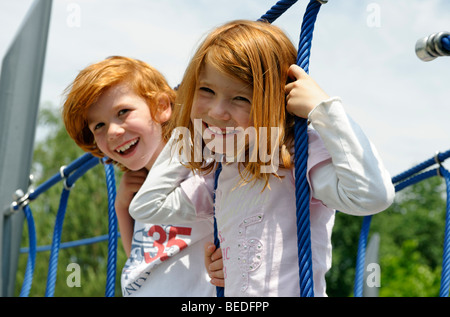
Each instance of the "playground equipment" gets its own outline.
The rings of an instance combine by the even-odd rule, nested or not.
[[[11,214],[9,206],[13,194],[19,189],[26,191],[29,185],[29,176],[33,151],[33,147],[40,96],[43,67],[45,58],[52,0],[34,2],[20,29],[3,60],[0,84],[0,144],[4,150],[0,156],[0,252],[1,256],[0,267],[0,296],[11,295],[14,289],[15,277],[24,218],[24,214],[19,212]]]
[[[0,242],[2,258],[0,279],[2,287],[1,296],[11,296],[14,288],[14,280],[24,216],[27,220],[29,231],[29,257],[21,296],[27,296],[31,287],[34,267],[34,261],[37,250],[33,219],[29,203],[47,189],[60,181],[64,181],[64,187],[61,198],[61,202],[56,221],[49,268],[46,296],[53,296],[60,237],[65,210],[71,187],[78,178],[101,161],[88,153],[62,169],[59,173],[33,191],[16,190],[28,187],[28,178],[31,162],[35,125],[48,27],[51,5],[51,1],[42,1],[36,0],[25,25],[17,37],[17,41],[31,37],[39,39],[38,43],[27,43],[41,49],[29,49],[23,56],[17,52],[14,43],[4,62],[0,87],[0,117],[3,121],[0,145],[14,143],[17,150],[0,159],[0,169],[2,216],[0,220],[1,235]],[[295,156],[297,217],[299,254],[300,295],[308,297],[314,296],[313,288],[309,212],[309,187],[306,180],[307,144],[306,121],[300,118],[296,123],[295,141],[296,153],[303,153]],[[107,286],[105,296],[114,296],[116,261],[117,231],[114,207],[115,192],[114,181],[114,172],[111,165],[104,164],[108,187],[109,217],[109,246]],[[305,71],[309,72],[309,59],[315,20],[322,5],[328,1],[310,0],[302,22],[297,62]],[[397,191],[418,181],[437,174],[446,178],[448,193],[450,186],[450,174],[440,163],[450,156],[450,151],[435,156],[432,161],[440,165],[437,169],[414,175],[431,165],[429,161],[398,176],[393,179]],[[24,75],[32,93],[26,102],[18,102],[12,98],[8,99],[7,89],[2,87],[12,83],[8,80],[10,72],[19,65],[16,55],[36,67],[32,77],[19,67],[17,82],[24,86]],[[359,246],[355,284],[355,296],[362,296],[362,278],[370,217],[365,217]],[[425,60],[439,56],[447,55],[449,35],[446,33],[428,38],[418,51],[426,51],[428,55]],[[448,296],[450,277],[450,225],[449,212],[447,211],[444,257],[441,291],[441,296]],[[280,0],[261,19],[271,23],[275,20],[298,0]],[[12,125],[16,122],[24,123],[19,113],[26,113],[30,123],[19,127],[27,131],[23,136],[12,138],[8,132],[16,131]],[[25,108],[20,111],[11,112],[18,104]],[[218,296],[223,296],[223,289],[218,288]],[[17,157],[21,158],[27,162],[18,162]],[[16,194],[11,204],[12,193]]]

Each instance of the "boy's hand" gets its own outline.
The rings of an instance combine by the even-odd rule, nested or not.
[[[211,279],[211,284],[220,287],[224,287],[224,281],[223,262],[221,249],[216,247],[213,243],[210,242],[205,244],[205,266],[208,273]]]
[[[285,89],[286,95],[286,108],[288,112],[302,118],[307,119],[310,112],[319,104],[324,101],[330,98],[319,86],[302,68],[297,65],[291,65],[288,71],[288,77],[295,81],[286,85]]]
[[[115,209],[120,230],[122,243],[126,254],[129,256],[131,251],[134,225],[134,221],[129,214],[129,206],[136,192],[138,192],[145,180],[148,173],[147,169],[143,169],[138,171],[128,171],[123,174],[117,191],[115,203]]]
[[[137,193],[147,177],[148,171],[144,168],[138,171],[127,171],[123,173],[117,192],[116,196],[115,205],[116,211],[124,211],[128,212],[129,206],[136,192]]]

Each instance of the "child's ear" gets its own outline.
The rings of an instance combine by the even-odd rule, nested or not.
[[[166,94],[162,94],[158,97],[157,104],[157,109],[156,117],[157,121],[161,124],[168,121],[170,118],[172,114],[172,110],[171,103],[169,98]]]

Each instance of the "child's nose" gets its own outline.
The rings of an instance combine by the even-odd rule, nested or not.
[[[223,100],[216,100],[216,101],[212,103],[210,108],[209,115],[212,118],[226,121],[230,119],[231,117],[228,108],[227,102]]]
[[[109,139],[113,139],[117,137],[122,135],[125,131],[125,129],[119,124],[115,123],[111,123],[109,126],[108,131],[108,137]]]

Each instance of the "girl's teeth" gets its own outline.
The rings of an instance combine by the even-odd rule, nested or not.
[[[118,152],[123,152],[127,150],[131,147],[137,143],[138,139],[135,140],[121,147],[116,150]]]
[[[235,132],[235,130],[233,129],[227,129],[223,130],[217,127],[215,127],[209,126],[209,129],[215,134],[223,134],[223,135],[227,134],[231,134]]]

